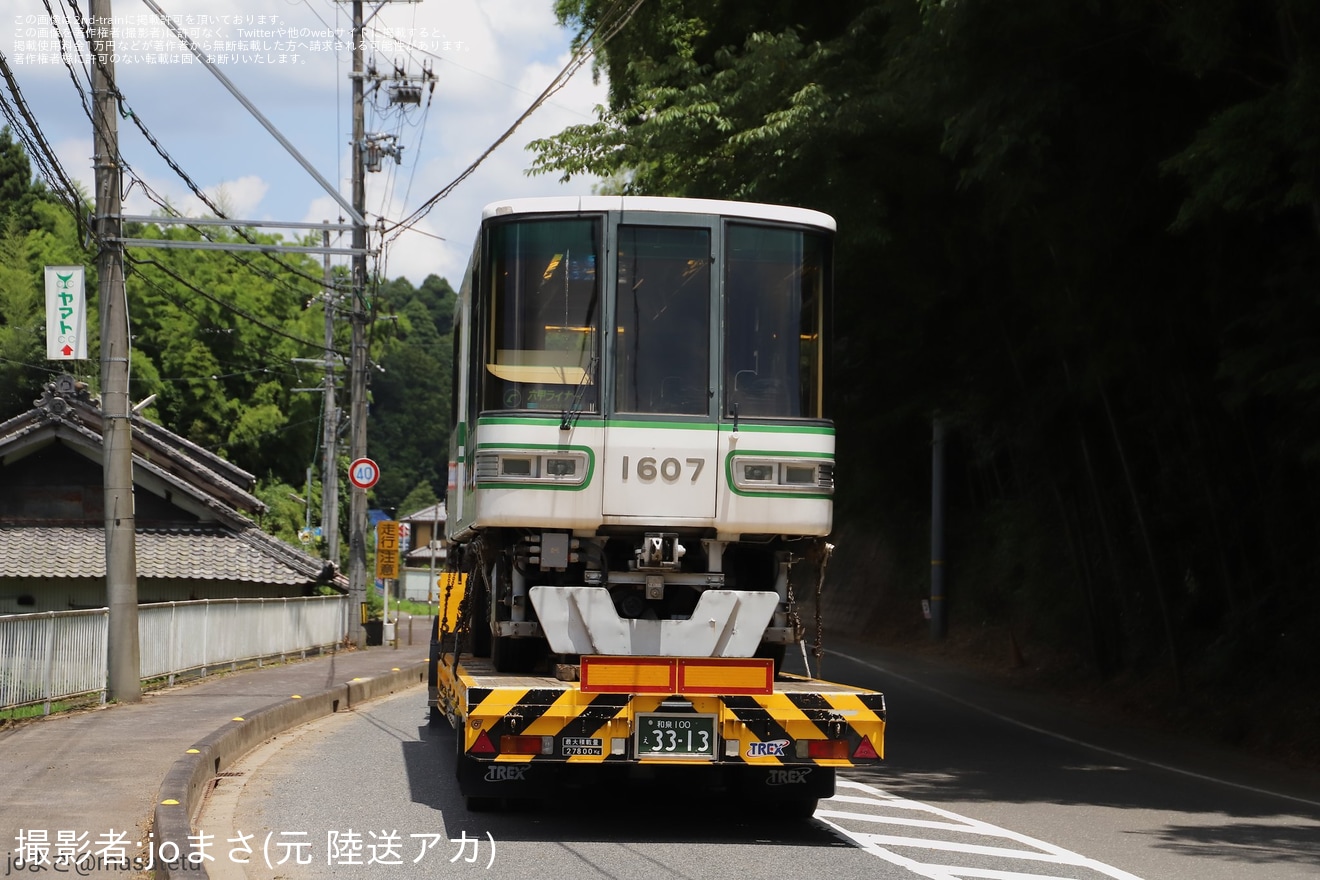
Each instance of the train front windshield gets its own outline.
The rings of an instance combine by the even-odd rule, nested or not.
[[[828,235],[801,228],[730,221],[703,226],[621,224],[610,239],[616,258],[606,266],[603,217],[515,219],[490,225],[487,235],[486,285],[490,295],[484,319],[482,409],[599,413],[603,401],[613,413],[718,418],[823,418],[823,329],[829,260]],[[723,272],[712,271],[712,253],[724,252]]]
[[[595,412],[599,362],[600,284],[598,272],[601,222],[596,219],[558,219],[523,221],[496,225],[490,230],[488,279],[492,287],[486,346],[486,373],[482,409],[531,409]]]

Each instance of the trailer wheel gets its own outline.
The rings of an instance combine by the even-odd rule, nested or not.
[[[797,821],[811,820],[818,807],[818,798],[803,796],[790,799],[782,806],[782,815],[787,819]]]
[[[497,797],[479,796],[466,796],[464,799],[466,808],[469,812],[476,813],[494,812],[499,810],[502,805],[502,799]]]

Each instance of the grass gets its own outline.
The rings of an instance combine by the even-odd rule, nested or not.
[[[64,700],[51,702],[49,713],[44,710],[44,703],[38,703],[21,706],[0,709],[0,726],[13,722],[42,717],[47,714],[55,714],[77,708],[82,708],[89,704],[89,700],[79,701]],[[100,698],[92,698],[98,703]]]

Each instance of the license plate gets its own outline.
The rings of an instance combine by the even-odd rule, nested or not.
[[[716,720],[714,715],[680,714],[637,714],[636,719],[636,754],[638,758],[657,757],[714,760],[716,756]]]

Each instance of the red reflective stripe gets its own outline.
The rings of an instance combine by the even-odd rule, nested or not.
[[[483,729],[469,751],[471,754],[494,755],[497,751],[486,732]]]
[[[863,737],[861,742],[853,754],[853,758],[858,759],[879,759],[878,754],[871,743],[868,737]]]

